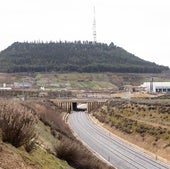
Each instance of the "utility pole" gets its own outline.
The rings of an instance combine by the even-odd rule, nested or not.
[[[150,83],[150,93],[153,93],[153,78],[152,76]]]

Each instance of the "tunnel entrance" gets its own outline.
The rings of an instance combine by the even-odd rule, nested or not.
[[[72,105],[73,111],[86,111],[87,109],[87,104],[78,104],[77,102],[73,102]],[[85,107],[85,105],[86,105],[86,106]]]
[[[77,111],[77,104],[78,103],[74,102],[72,103],[73,111]]]

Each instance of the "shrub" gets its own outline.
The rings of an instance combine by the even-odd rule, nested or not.
[[[27,143],[24,145],[25,149],[27,152],[31,152],[32,150],[36,148],[36,141],[35,140],[37,139],[33,139],[31,140]]]
[[[56,148],[56,153],[59,158],[62,159],[66,160],[71,166],[76,166],[74,167],[78,166],[79,159],[82,157],[79,157],[83,155],[81,154],[80,153],[80,152],[77,147],[76,144],[69,140],[66,140],[62,142],[59,147]]]
[[[18,147],[24,145],[31,145],[32,147],[32,143],[31,142],[35,141],[36,136],[35,129],[35,125],[37,121],[37,120],[36,116],[32,114],[33,113],[19,104],[12,102],[1,102],[0,105],[0,127],[2,131],[2,139],[4,142],[8,142],[12,144],[13,146]]]
[[[67,139],[62,142],[61,143],[56,149],[56,153],[58,158],[65,160],[69,163],[68,164],[77,169],[104,169],[102,168],[109,169],[113,169],[113,167],[109,167],[108,165],[103,163],[97,159],[92,156],[89,152],[82,148],[82,146],[77,142],[73,141],[69,139]]]

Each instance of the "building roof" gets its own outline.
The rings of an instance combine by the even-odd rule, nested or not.
[[[153,86],[158,87],[170,87],[170,82],[152,82],[153,84]],[[145,87],[146,87],[150,86],[151,82],[145,82],[140,86]]]

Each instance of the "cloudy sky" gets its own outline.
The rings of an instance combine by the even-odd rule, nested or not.
[[[17,41],[23,42],[24,41],[35,41],[33,40],[54,41],[64,40],[71,41],[79,40],[84,41],[84,40],[93,41],[93,8],[95,5],[96,17],[96,22],[97,42],[109,43],[112,42],[116,45],[122,47],[128,51],[143,59],[154,62],[161,65],[165,65],[170,67],[170,0],[0,0],[0,50],[4,49],[8,46]]]

